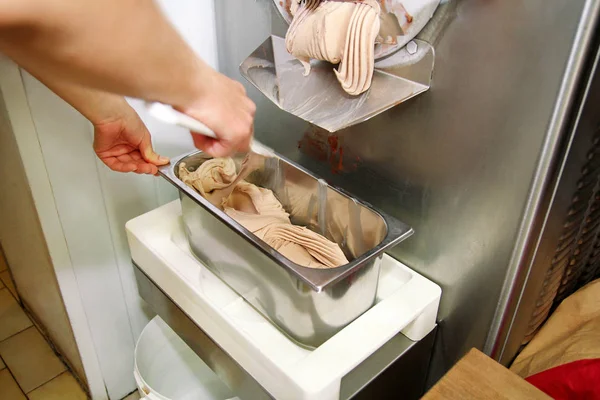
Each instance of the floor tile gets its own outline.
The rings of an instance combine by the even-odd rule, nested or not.
[[[123,399],[121,400],[139,400],[140,398],[139,392],[135,392],[127,396]]]
[[[35,327],[31,327],[26,330],[11,337],[0,343],[0,355],[12,373],[22,390],[27,393],[40,386],[66,371],[66,367],[54,353],[43,337]]]
[[[87,396],[70,372],[65,372],[42,386],[28,393],[28,398],[31,400],[86,400]]]
[[[0,392],[2,400],[26,400],[25,396],[11,375],[8,369],[4,369],[0,371]]]
[[[6,271],[0,272],[0,278],[5,286],[9,289],[11,294],[13,295],[15,299],[19,299],[14,283],[11,278],[10,273],[7,269]]]
[[[0,357],[0,370],[4,369],[6,367],[2,359]]]
[[[0,289],[4,289],[5,287],[5,286],[1,279],[0,280]]]
[[[7,288],[0,290],[0,341],[5,339],[24,330],[32,325],[30,320],[15,299],[9,292]]]

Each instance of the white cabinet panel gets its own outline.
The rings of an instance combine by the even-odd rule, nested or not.
[[[91,126],[88,121],[27,73],[22,74],[29,103],[61,223],[94,342],[98,358],[109,396],[114,399],[126,394],[134,383],[130,372],[133,365],[133,354],[134,344],[118,268],[104,197],[99,178],[95,155],[92,150]]]
[[[217,56],[214,1],[212,0],[159,0],[158,3],[162,10],[178,31],[190,45],[198,55],[210,65],[217,69]]]

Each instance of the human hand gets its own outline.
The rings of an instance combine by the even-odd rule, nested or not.
[[[214,157],[222,157],[227,156],[237,151],[248,151],[253,133],[253,125],[256,106],[247,96],[245,89],[242,84],[229,78],[222,74],[213,71],[210,75],[205,75],[199,96],[189,106],[176,108],[203,123],[214,131],[218,139],[208,137],[192,132],[192,136],[195,146]]]
[[[125,113],[99,123],[94,123],[94,150],[101,161],[111,169],[120,172],[135,172],[139,174],[150,174],[155,175],[159,172],[157,166],[168,164],[170,159],[157,155],[152,148],[151,137],[145,125],[133,109],[129,108]]]

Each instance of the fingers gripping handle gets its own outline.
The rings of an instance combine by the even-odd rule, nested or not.
[[[167,105],[160,103],[146,103],[146,107],[150,115],[159,120],[165,123],[178,125],[199,134],[216,139],[217,139],[215,132],[201,122],[185,114],[178,111]]]
[[[214,131],[201,122],[185,114],[180,112],[165,104],[155,102],[153,103],[146,103],[146,107],[150,115],[159,120],[165,123],[176,125],[186,128],[196,133],[216,139],[218,139]],[[275,156],[273,150],[252,139],[250,147],[251,147],[251,151],[264,156],[271,157]]]

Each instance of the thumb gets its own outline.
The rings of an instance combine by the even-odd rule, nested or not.
[[[145,134],[139,146],[140,153],[145,161],[155,165],[164,165],[169,163],[169,158],[158,155],[154,150],[152,146],[150,134]]]

